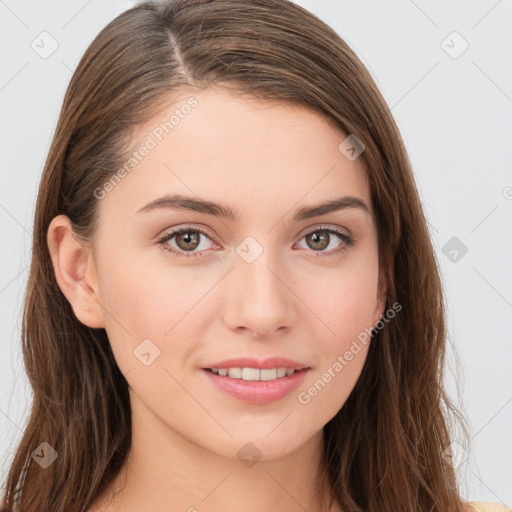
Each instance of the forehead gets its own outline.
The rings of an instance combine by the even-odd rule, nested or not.
[[[366,172],[360,160],[350,161],[339,147],[348,136],[317,112],[302,105],[257,99],[213,88],[200,91],[183,92],[159,107],[149,121],[140,126],[132,134],[131,152],[132,164],[124,179],[108,195],[109,201],[122,196],[133,211],[162,193],[184,194],[219,199],[230,198],[239,203],[235,205],[252,213],[261,207],[282,204],[284,208],[298,202],[312,203],[345,195],[361,196],[371,208]]]

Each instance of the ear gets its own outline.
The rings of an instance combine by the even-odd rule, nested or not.
[[[101,328],[105,326],[99,291],[96,268],[94,261],[92,248],[85,244],[73,233],[70,219],[66,216],[60,215],[51,220],[47,234],[47,241],[58,286],[71,305],[78,320],[87,326],[93,328]]]
[[[373,328],[379,322],[384,312],[386,306],[387,294],[387,282],[381,269],[379,272],[378,286],[377,295],[377,301],[373,319]]]

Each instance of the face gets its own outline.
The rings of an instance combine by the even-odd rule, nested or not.
[[[350,161],[338,147],[347,135],[332,127],[321,115],[303,107],[264,102],[215,89],[181,95],[138,129],[132,145],[137,155],[117,182],[105,185],[98,193],[99,223],[94,245],[94,271],[101,317],[118,364],[129,383],[134,417],[154,419],[164,429],[211,452],[233,459],[243,443],[252,442],[268,460],[283,456],[310,440],[341,409],[360,375],[370,344],[360,342],[382,315],[384,303],[380,300],[377,235],[367,178],[359,158]],[[237,379],[237,368],[251,368],[259,364],[267,371],[240,370],[244,377],[270,379],[259,382]],[[216,375],[206,368],[230,366],[227,376]],[[271,368],[304,369],[286,377]],[[350,196],[335,208],[315,208]],[[233,362],[237,358],[256,359]]]

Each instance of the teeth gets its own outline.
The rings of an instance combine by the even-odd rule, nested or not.
[[[231,378],[235,378],[239,379],[242,378],[242,369],[240,368],[229,368],[228,371],[228,376]]]
[[[261,369],[260,372],[260,380],[264,381],[269,380],[273,380],[277,378],[277,369]]]
[[[235,368],[211,368],[212,372],[221,376],[228,376],[231,378],[241,379],[247,381],[266,381],[273,380],[294,374],[295,370],[282,367],[270,369],[264,369],[250,368],[246,367],[242,368],[237,367]]]

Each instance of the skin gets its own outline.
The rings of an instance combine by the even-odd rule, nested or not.
[[[131,452],[120,476],[89,511],[213,511],[318,510],[318,491],[314,481],[319,469],[324,425],[339,411],[351,392],[361,372],[370,345],[361,345],[361,351],[307,404],[299,403],[298,392],[308,390],[349,347],[361,332],[376,325],[385,309],[385,289],[379,280],[377,233],[366,174],[359,158],[351,162],[337,147],[347,137],[317,113],[304,107],[256,100],[216,88],[179,95],[135,133],[133,148],[138,148],[153,128],[193,95],[199,103],[126,177],[99,201],[99,226],[91,245],[73,239],[68,218],[61,215],[53,219],[47,234],[58,283],[82,324],[105,328],[117,362],[130,387],[133,435]],[[212,385],[202,369],[211,362],[247,355],[262,358],[276,355],[292,358],[311,367],[301,388],[270,405],[249,404],[225,394]],[[192,196],[225,204],[240,213],[238,222],[192,211],[164,208],[136,214],[140,208],[165,193]],[[346,195],[360,197],[370,210],[349,208],[298,222],[291,221],[296,209],[325,202]],[[204,256],[186,258],[187,241],[176,237],[166,243],[186,256],[177,256],[164,251],[156,239],[173,228],[186,226],[204,229],[208,235],[195,250]],[[328,234],[328,247],[306,236],[322,227],[342,229],[356,240],[351,247],[334,234]],[[247,236],[252,236],[264,251],[250,264],[235,251]],[[146,367],[133,352],[148,337],[160,350],[160,355]],[[246,467],[236,453],[250,441],[263,455],[254,466]],[[122,489],[110,504],[110,491]],[[332,252],[344,244],[346,250],[338,255]]]

